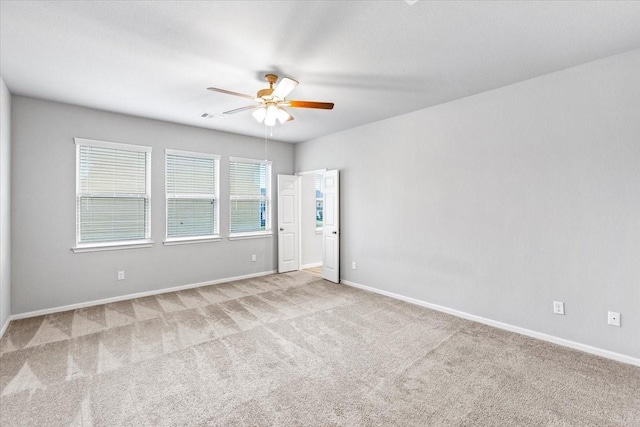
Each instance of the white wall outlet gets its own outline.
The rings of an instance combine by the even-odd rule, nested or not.
[[[125,271],[118,271],[117,281],[118,280],[125,280]]]
[[[251,256],[251,261],[254,262],[258,259],[257,258],[255,254]]]
[[[353,262],[352,263],[352,269],[355,270],[357,269],[357,265],[355,261]]]
[[[608,314],[608,324],[613,326],[620,327],[620,313],[609,311]]]
[[[563,302],[555,301],[553,303],[553,310],[554,314],[564,315],[565,314],[564,309],[564,304]]]

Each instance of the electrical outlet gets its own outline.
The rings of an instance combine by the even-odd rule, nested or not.
[[[355,261],[353,262],[352,263],[352,269],[355,270],[357,269],[357,265]]]
[[[125,271],[118,271],[117,281],[118,280],[125,280]]]
[[[613,326],[620,327],[620,313],[609,311],[608,314],[608,324]]]
[[[251,256],[251,261],[254,262],[258,259],[257,258],[255,254]]]
[[[562,302],[554,301],[553,304],[553,310],[554,314],[564,315],[565,314],[564,309],[564,303]]]

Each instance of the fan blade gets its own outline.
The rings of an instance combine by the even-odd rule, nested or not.
[[[287,78],[283,78],[278,84],[271,95],[275,98],[284,99],[300,82]]]
[[[230,91],[223,89],[212,87],[210,87],[206,89],[209,90],[226,94],[230,95],[237,96],[253,100],[257,99],[254,96],[242,94],[237,92]]]
[[[239,113],[245,111],[252,110],[260,106],[261,105],[254,105],[250,106],[247,106],[231,110],[221,113],[224,115],[234,114]]]
[[[287,105],[293,108],[303,108],[324,109],[329,110],[333,109],[334,105],[333,103],[322,102],[306,101],[287,101]]]

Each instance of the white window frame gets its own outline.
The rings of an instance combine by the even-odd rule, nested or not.
[[[272,176],[273,172],[272,167],[272,161],[235,157],[229,157],[229,198],[230,202],[229,209],[229,240],[235,240],[266,237],[270,237],[273,235],[272,224]],[[267,206],[265,224],[265,230],[261,231],[257,231],[236,233],[231,233],[231,213],[234,201],[264,199],[261,197],[255,197],[249,198],[236,196],[231,194],[231,162],[245,163],[262,164],[268,166],[268,172],[265,180],[266,190],[266,194],[264,198],[267,202]]]
[[[151,157],[152,147],[103,141],[83,138],[74,138],[74,143],[76,146],[76,201],[75,205],[76,215],[76,232],[75,245],[72,249],[73,253],[91,252],[112,250],[142,248],[152,247],[154,243],[151,239],[151,193],[150,189],[151,185]],[[80,211],[77,204],[80,197],[80,150],[82,146],[89,146],[128,151],[143,152],[147,153],[145,157],[145,167],[146,171],[145,182],[145,197],[147,201],[147,207],[145,221],[145,239],[91,243],[80,243]]]
[[[221,156],[213,154],[178,150],[169,149],[165,149],[165,241],[162,243],[167,246],[194,243],[202,243],[220,241],[220,190],[220,162]],[[214,213],[215,221],[217,227],[212,235],[202,236],[180,237],[168,237],[169,219],[169,210],[168,206],[169,200],[168,186],[167,159],[167,155],[176,155],[188,157],[211,159],[215,160],[215,186],[214,190],[215,194],[186,194],[176,193],[173,198],[177,198],[204,199],[209,200],[214,199],[217,201]]]

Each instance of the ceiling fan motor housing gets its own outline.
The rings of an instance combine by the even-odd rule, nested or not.
[[[260,90],[256,93],[258,98],[270,97],[274,90],[274,85],[278,78],[278,76],[274,74],[266,74],[265,77],[266,81],[268,82],[270,87],[265,89]]]
[[[273,88],[265,88],[267,89],[262,89],[257,92],[257,98],[261,98],[270,97],[274,90]]]

